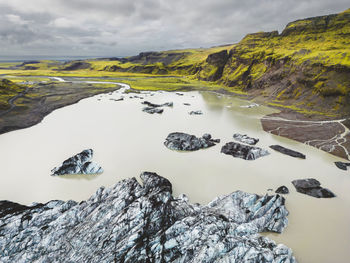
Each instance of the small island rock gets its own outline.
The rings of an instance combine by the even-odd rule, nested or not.
[[[335,194],[333,193],[329,190],[325,188],[323,188],[318,180],[311,178],[307,179],[301,179],[292,181],[292,183],[298,192],[318,198],[330,198],[335,197]]]
[[[279,145],[271,145],[270,148],[283,154],[298,158],[305,159],[306,157],[305,155],[301,153],[284,147]]]
[[[91,161],[91,160],[93,156],[93,151],[92,149],[88,149],[79,153],[74,156],[69,158],[62,163],[63,164],[51,170],[52,176],[56,176],[70,174],[98,174],[103,172],[103,169],[98,165],[92,162]]]
[[[347,167],[350,167],[350,163],[348,163],[337,161],[339,162],[334,162],[337,167],[342,170],[346,170],[345,171],[349,168]]]
[[[245,134],[244,135],[237,133],[233,135],[233,137],[235,140],[240,142],[243,143],[251,145],[254,145],[260,140],[255,138],[250,137]]]
[[[164,145],[168,148],[172,150],[187,151],[195,151],[203,148],[207,148],[213,146],[221,140],[217,139],[212,139],[210,134],[204,134],[202,137],[198,138],[194,135],[192,135],[180,132],[173,132],[168,135],[164,143]]]
[[[247,160],[254,160],[267,155],[270,153],[267,150],[256,147],[245,145],[238,143],[234,142],[230,142],[228,143],[227,143],[222,147],[221,152],[222,153]]]

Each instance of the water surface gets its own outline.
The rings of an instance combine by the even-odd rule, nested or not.
[[[350,221],[350,174],[337,169],[333,162],[341,159],[306,145],[266,133],[262,130],[259,118],[275,111],[267,107],[241,108],[249,102],[209,92],[187,92],[180,96],[174,93],[160,92],[137,95],[154,103],[174,102],[174,108],[165,107],[162,115],[150,115],[142,111],[141,99],[129,97],[137,94],[121,94],[121,90],[110,95],[106,94],[82,100],[78,103],[55,111],[46,117],[43,122],[33,127],[0,135],[1,180],[0,191],[0,198],[26,204],[34,202],[46,202],[52,199],[73,199],[79,201],[87,198],[96,191],[99,186],[111,186],[123,178],[137,177],[142,171],[156,172],[172,181],[175,196],[181,193],[187,194],[192,202],[206,203],[219,195],[239,190],[260,194],[271,193],[268,189],[285,185],[292,191],[286,198],[286,205],[290,213],[288,226],[283,234],[267,234],[271,238],[292,248],[299,262],[347,262],[350,257],[350,231],[348,226]],[[265,148],[272,144],[280,144],[306,154],[307,160],[297,159],[269,150],[271,154],[254,161],[247,161],[222,154],[220,150],[223,144],[233,140],[232,135],[237,132],[261,139],[257,146]],[[94,160],[106,170],[103,174],[94,176],[78,176],[50,177],[50,170],[67,158],[89,147],[95,151]],[[163,143],[168,134],[176,131],[190,133],[199,136],[209,132],[215,138],[221,138],[221,143],[211,148],[194,152],[184,153],[168,150]],[[326,187],[332,190],[338,197],[331,199],[318,199],[297,193],[291,183],[293,179],[315,177]],[[204,114],[200,116],[192,116],[187,113],[193,110],[202,110]],[[114,101],[110,98],[119,98],[125,96],[124,101]],[[189,102],[191,106],[182,105]]]

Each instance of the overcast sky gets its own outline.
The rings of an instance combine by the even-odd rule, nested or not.
[[[178,49],[196,47],[206,47],[237,42],[248,33],[263,31],[282,30],[287,23],[297,19],[340,12],[350,7],[349,0],[216,0],[69,0],[0,0],[0,56],[42,55],[57,56],[123,56],[136,54],[142,51]]]

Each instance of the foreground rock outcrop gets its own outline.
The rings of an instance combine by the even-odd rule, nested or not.
[[[91,162],[91,161],[93,157],[93,151],[92,149],[88,149],[79,153],[74,156],[69,158],[62,163],[63,164],[51,170],[52,176],[56,176],[70,174],[98,174],[103,172],[103,170],[100,166],[95,163]]]
[[[292,183],[298,192],[318,198],[330,198],[335,197],[335,194],[328,189],[321,187],[321,183],[318,180],[311,178],[307,179],[301,179],[292,181]]]
[[[286,226],[288,212],[284,205],[285,199],[278,195],[260,196],[239,191],[215,199],[207,205],[190,204],[184,194],[175,199],[172,195],[172,185],[168,180],[153,173],[146,172],[141,175],[143,186],[134,178],[123,180],[110,189],[101,188],[87,200],[79,203],[72,201],[51,201],[45,204],[38,204],[31,206],[23,206],[5,201],[0,202],[0,261],[5,263],[20,262],[124,262],[132,263],[145,262],[191,262],[196,263],[217,262],[296,262],[290,249],[258,234],[264,231],[281,232]]]
[[[233,142],[228,142],[230,143],[227,143],[222,147],[221,152],[222,153],[247,160],[255,160],[261,157],[268,155],[270,153],[266,150],[258,147],[255,147]]]
[[[212,136],[209,134],[205,134],[201,137],[199,137],[199,138],[194,135],[178,132],[173,132],[168,135],[164,143],[164,145],[168,148],[172,150],[187,151],[194,151],[205,148],[211,147],[215,145],[221,141],[218,139],[212,139]]]

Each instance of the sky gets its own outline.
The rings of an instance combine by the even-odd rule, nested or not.
[[[106,57],[135,55],[143,51],[155,51],[177,49],[205,47],[234,43],[240,41],[246,34],[261,31],[282,30],[288,22],[308,17],[338,13],[350,8],[349,0],[213,0],[64,0],[0,0],[0,56],[85,56]]]

